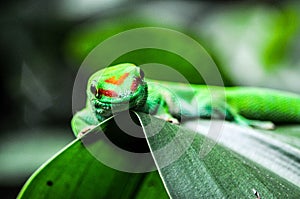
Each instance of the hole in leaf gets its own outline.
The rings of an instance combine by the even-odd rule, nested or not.
[[[50,186],[54,185],[53,184],[53,182],[49,180],[48,182],[47,180],[47,185]]]

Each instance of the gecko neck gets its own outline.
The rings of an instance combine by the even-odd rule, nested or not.
[[[130,105],[130,109],[144,110],[143,109],[146,103],[148,96],[148,86],[146,82],[144,84],[144,88],[143,93],[140,94],[143,96],[139,99],[133,102],[131,106],[131,102]]]

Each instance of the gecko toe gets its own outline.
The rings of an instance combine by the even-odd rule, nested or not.
[[[88,126],[82,129],[77,136],[77,137],[81,138],[83,136],[89,131],[95,127],[94,125],[90,125],[92,126]]]
[[[171,118],[167,120],[169,122],[173,124],[179,124],[179,121],[178,120],[174,118]]]

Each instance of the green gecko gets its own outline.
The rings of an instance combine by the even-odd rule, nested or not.
[[[296,94],[269,89],[250,87],[228,87],[224,88],[220,87],[156,81],[144,78],[144,74],[142,70],[133,64],[125,63],[103,69],[95,73],[89,78],[87,88],[87,98],[86,107],[82,110],[76,113],[72,119],[72,128],[75,135],[80,136],[93,127],[113,115],[113,113],[124,111],[128,109],[148,113],[177,125],[180,119],[182,120],[195,117],[206,118],[223,118],[241,125],[251,126],[264,129],[274,129],[274,123],[300,123],[300,96]],[[221,93],[214,96],[214,105],[212,105],[210,89],[214,89],[214,93]]]

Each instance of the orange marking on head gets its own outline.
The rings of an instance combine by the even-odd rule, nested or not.
[[[120,79],[116,79],[115,76],[109,78],[105,80],[105,82],[117,85],[121,85],[127,77],[128,77],[129,73],[124,73],[123,75],[118,78]]]

